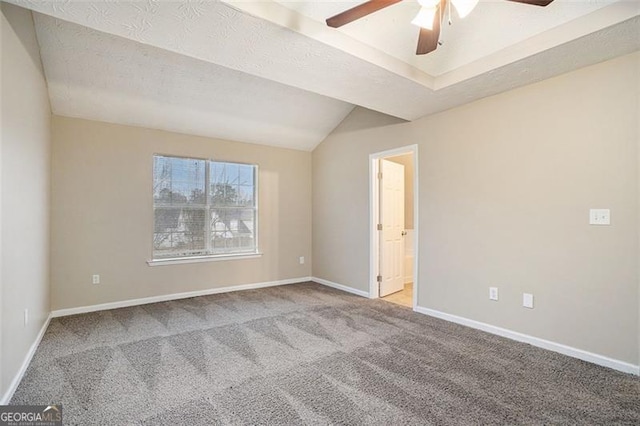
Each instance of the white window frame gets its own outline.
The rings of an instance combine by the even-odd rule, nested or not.
[[[152,155],[152,162],[157,157],[163,157],[190,160],[205,161],[205,205],[204,205],[206,217],[210,219],[211,211],[213,205],[209,204],[210,194],[210,165],[213,163],[221,163],[251,166],[254,168],[253,184],[254,198],[253,206],[238,206],[237,208],[253,209],[254,213],[254,224],[253,228],[254,250],[250,251],[242,251],[226,253],[212,253],[210,223],[204,227],[204,236],[205,246],[204,250],[210,254],[187,255],[174,257],[155,257],[155,249],[152,237],[151,248],[152,258],[146,262],[150,266],[155,266],[229,260],[260,258],[263,254],[259,249],[259,165],[257,164],[225,160],[155,153]],[[152,204],[154,207],[154,234],[155,232],[155,201],[153,198],[153,183],[155,179],[153,163],[152,164]],[[194,207],[191,205],[186,205],[183,207]],[[174,207],[181,207],[177,203]]]

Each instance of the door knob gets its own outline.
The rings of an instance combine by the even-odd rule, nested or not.
[[[403,236],[407,235],[407,231],[402,231],[401,235]]]

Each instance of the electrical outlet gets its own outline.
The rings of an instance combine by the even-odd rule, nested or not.
[[[523,293],[523,305],[524,307],[532,309],[533,307],[533,294]]]
[[[28,313],[28,309],[25,309],[24,312],[24,325],[27,326],[28,324],[29,317]]]
[[[498,301],[498,288],[496,287],[490,287],[489,290],[489,299],[491,300]]]
[[[299,259],[299,264],[302,265],[305,263],[305,258],[304,256],[300,256]]]
[[[610,209],[590,209],[589,222],[590,225],[610,225]]]
[[[100,275],[96,274],[95,273],[92,277],[92,283],[95,284],[100,284]]]

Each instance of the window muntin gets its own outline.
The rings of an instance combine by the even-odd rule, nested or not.
[[[166,259],[205,256],[246,254],[257,253],[257,166],[238,163],[155,155],[153,172],[154,222],[153,259]]]

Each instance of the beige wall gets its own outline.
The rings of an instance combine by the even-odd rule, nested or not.
[[[190,136],[161,131],[53,116],[52,226],[52,306],[53,310],[160,295],[253,283],[265,282],[310,276],[311,269],[311,154],[306,152]],[[265,254],[260,258],[150,267],[145,263],[152,255],[153,216],[152,195],[152,157],[154,153],[253,163],[259,164],[259,249]],[[91,274],[101,274],[101,285],[91,285]],[[299,256],[305,256],[307,262],[301,266],[298,261]]]
[[[23,9],[2,2],[2,46],[2,69],[1,88],[2,92],[1,171],[1,238],[1,275],[0,297],[1,305],[1,375],[0,395],[4,395],[15,376],[49,314],[49,243],[50,111],[47,90],[43,74],[31,13]],[[29,309],[29,323],[24,325],[24,309]]]
[[[403,123],[370,111],[358,108],[313,153],[313,228],[314,276],[368,292],[369,249],[368,154],[411,144],[419,143],[419,305],[535,336],[635,364],[639,364],[639,307],[638,96],[640,53],[636,53],[511,91],[410,123]],[[589,208],[611,208],[613,225],[606,227],[588,226]],[[522,292],[534,293],[536,307],[532,310],[521,307]],[[500,302],[488,301],[488,286],[499,286]]]
[[[405,229],[414,229],[414,222],[413,218],[414,214],[414,192],[413,188],[414,182],[414,177],[413,154],[405,154],[397,156],[386,158],[388,160],[400,164],[404,166],[404,202],[405,206],[404,210],[405,214]]]

